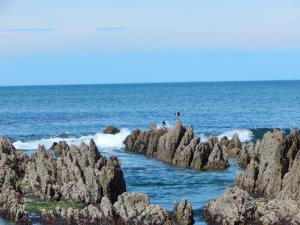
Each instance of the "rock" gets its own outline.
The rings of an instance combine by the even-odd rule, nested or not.
[[[117,196],[126,191],[126,187],[122,171],[118,159],[114,157],[107,159],[100,154],[93,140],[91,140],[89,146],[83,143],[81,144],[80,148],[73,146],[70,147],[64,143],[55,146],[54,148],[59,149],[59,153],[61,157],[56,160],[52,157],[51,153],[46,151],[44,147],[40,146],[36,153],[32,156],[32,160],[28,164],[26,172],[25,180],[28,181],[31,191],[35,197],[45,200],[63,200],[80,203],[93,204],[99,203],[103,196],[108,197],[113,202],[117,200]]]
[[[194,138],[196,139],[192,139],[189,144],[182,149],[181,149],[182,147],[177,148],[176,152],[175,152],[172,164],[185,168],[189,168],[192,162],[194,153],[196,150],[196,146],[199,144],[200,140],[199,138]]]
[[[70,148],[68,144],[64,141],[59,141],[59,143],[54,142],[52,145],[52,146],[53,147],[49,148],[55,152],[53,153],[59,157],[61,157],[64,151],[65,152],[66,152],[70,150]]]
[[[232,138],[228,143],[225,149],[226,149],[226,150],[228,157],[237,157],[239,154],[241,150],[241,143],[239,139],[239,137],[237,133],[234,133]]]
[[[282,180],[284,176],[292,166],[295,155],[295,149],[299,148],[298,139],[292,138],[298,136],[297,134],[292,134],[284,137],[282,133],[278,130],[274,130],[273,132],[267,132],[264,136],[262,141],[258,143],[259,147],[259,150],[254,150],[260,152],[258,153],[256,159],[251,159],[256,162],[252,162],[247,168],[246,172],[241,176],[245,177],[238,177],[237,183],[245,189],[260,193],[272,198],[276,197],[280,191],[282,187]],[[252,178],[252,181],[248,180]]]
[[[117,218],[116,224],[121,225],[131,224],[132,225],[146,225],[150,224],[165,225],[171,225],[170,218],[169,214],[168,214],[167,210],[160,208],[159,206],[150,204],[148,196],[138,193],[124,193],[118,197],[118,200],[113,206],[114,211]]]
[[[167,129],[163,128],[161,128],[155,132],[154,135],[151,136],[148,143],[146,154],[148,157],[157,158],[157,148],[159,139],[167,132]]]
[[[213,149],[216,144],[218,144],[218,137],[214,136],[211,136],[208,140],[208,142],[210,149]]]
[[[207,169],[223,169],[229,166],[227,156],[226,154],[219,144],[217,142],[214,147],[212,151],[209,156],[208,161],[204,168]]]
[[[124,141],[126,151],[127,150],[132,151],[134,150],[134,146],[137,139],[141,131],[142,130],[137,129],[135,130],[133,130],[130,135],[128,135]]]
[[[67,208],[63,207],[58,207],[53,210],[42,210],[37,222],[41,224],[70,225],[96,225],[100,224],[107,225],[143,225],[153,224],[160,225],[188,225],[193,224],[193,217],[191,205],[185,200],[181,204],[176,203],[172,214],[159,206],[150,204],[148,196],[136,193],[126,193],[126,186],[119,160],[115,157],[106,158],[100,154],[93,140],[91,140],[89,145],[82,143],[80,147],[70,146],[65,142],[54,143],[51,149],[48,152],[43,146],[39,146],[37,151],[30,160],[27,155],[15,150],[9,140],[4,139],[0,139],[4,143],[0,143],[1,148],[0,157],[0,215],[12,220],[19,224],[26,225],[32,224],[28,213],[25,209],[24,202],[29,201],[23,197],[27,196],[30,198],[35,197],[40,200],[52,201],[51,205],[56,201],[63,201],[79,203],[83,208],[71,206]],[[21,168],[27,168],[23,174]],[[158,132],[153,136],[158,136]]]
[[[197,169],[204,169],[204,168],[208,161],[210,155],[212,151],[210,148],[208,143],[199,143],[196,147],[196,148],[194,152],[193,159],[190,165],[190,168]]]
[[[227,147],[229,143],[228,137],[227,136],[223,136],[220,140],[219,145],[220,143],[220,145],[223,149],[227,149]]]
[[[194,138],[194,134],[192,126],[185,128],[178,119],[174,128],[170,130],[163,128],[158,130],[154,128],[147,131],[133,130],[131,134],[127,136],[124,142],[126,150],[144,154],[149,157],[158,159],[163,162],[170,163],[179,167],[197,169],[225,169],[228,165],[227,156],[225,156],[225,150],[218,151],[216,150],[213,152],[213,148],[218,144],[218,137],[211,137],[208,141],[208,143],[200,143],[200,138]],[[212,152],[215,154],[211,156],[210,161],[208,166],[209,157]],[[222,143],[225,145],[226,140],[222,138]]]
[[[176,150],[180,143],[182,138],[185,134],[186,129],[185,129],[182,124],[178,119],[174,128],[175,129],[173,129],[162,136],[159,140],[157,148],[157,158],[162,161],[169,163],[172,163],[172,160],[174,156]],[[186,134],[185,139],[189,139],[189,134]]]
[[[106,126],[108,127],[104,128],[103,133],[106,134],[110,134],[114,135],[120,132],[120,131],[121,130],[116,127],[112,125],[109,125],[111,126]]]
[[[193,214],[192,207],[187,201],[186,199],[183,199],[181,203],[175,202],[174,208],[172,214],[172,225],[190,225],[194,224]]]
[[[256,142],[255,148],[252,143],[244,146],[240,156],[245,165],[250,161],[244,173],[237,174],[235,182],[235,187],[231,190],[226,192],[221,196],[209,202],[207,207],[204,210],[204,218],[212,224],[261,224],[276,225],[285,224],[296,225],[300,224],[300,188],[299,184],[300,180],[300,139],[296,129],[292,129],[290,135],[284,135],[278,130],[266,133],[261,141]],[[262,196],[262,198],[254,198],[250,197],[249,193],[255,193],[255,196]],[[244,216],[242,212],[249,212]]]
[[[254,158],[256,154],[255,153],[255,147],[253,143],[251,142],[250,142],[242,145],[242,148],[238,157],[238,158],[240,161],[239,163],[240,167],[245,168],[246,168],[249,163],[250,163],[251,159],[253,159]]]
[[[41,214],[41,220],[42,224],[57,225],[96,225],[102,224],[105,225],[114,225],[114,219],[113,215],[112,206],[108,198],[103,197],[100,205],[97,206],[93,205],[89,205],[82,210],[70,208],[66,209],[60,208],[59,207],[54,210],[43,212]]]
[[[227,148],[231,149],[236,148],[241,149],[241,143],[239,137],[237,133],[234,133],[231,140],[229,142]]]
[[[209,225],[231,225],[242,224],[247,225],[254,224],[255,219],[256,205],[251,196],[247,192],[235,187],[235,188],[231,189],[227,189],[224,194],[209,202],[205,208],[203,208],[202,214],[205,221],[207,221]]]

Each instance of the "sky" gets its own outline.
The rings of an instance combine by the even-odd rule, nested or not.
[[[31,0],[0,0],[0,85],[76,84],[95,83],[124,83],[157,82],[205,81],[300,79],[300,0],[254,0],[250,1],[232,0],[221,1],[215,0],[142,0],[112,0],[108,1],[98,0],[79,1],[75,0],[45,0],[41,1]]]

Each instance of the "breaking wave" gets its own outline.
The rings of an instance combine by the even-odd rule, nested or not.
[[[92,139],[93,139],[98,147],[101,148],[122,148],[123,146],[123,142],[125,139],[130,133],[129,129],[123,128],[125,129],[121,129],[120,133],[114,135],[110,134],[97,133],[93,135],[89,135],[78,137],[79,138],[73,137],[65,137],[67,138],[57,137],[43,138],[38,140],[22,141],[19,140],[13,143],[16,148],[18,149],[27,150],[31,150],[35,149],[40,145],[44,145],[47,149],[51,147],[54,142],[58,142],[64,140],[70,145],[80,145],[82,141],[83,142],[88,144],[91,138]]]

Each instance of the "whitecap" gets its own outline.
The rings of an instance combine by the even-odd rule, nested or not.
[[[131,133],[128,129],[124,128],[125,129],[121,129],[120,133],[114,135],[110,134],[97,133],[93,135],[82,136],[78,138],[74,137],[64,138],[57,137],[45,138],[38,140],[25,141],[21,141],[19,140],[13,143],[14,145],[17,149],[27,150],[31,150],[35,149],[40,145],[44,145],[47,149],[51,147],[54,142],[58,142],[63,140],[65,141],[70,145],[76,145],[78,146],[83,142],[87,144],[89,143],[90,139],[94,140],[98,148],[106,148],[110,149],[115,148],[120,148],[124,147],[123,141],[124,141],[126,137]]]
[[[230,140],[235,133],[237,133],[241,142],[244,142],[251,141],[252,137],[253,139],[253,134],[251,130],[247,129],[235,129],[237,130],[233,130],[227,131],[218,136],[219,140],[220,139],[225,136],[227,136],[229,140]]]

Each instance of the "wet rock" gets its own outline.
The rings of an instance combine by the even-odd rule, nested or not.
[[[211,225],[230,225],[243,224],[248,225],[252,224],[255,220],[256,205],[251,196],[247,192],[242,190],[238,188],[231,189],[227,189],[224,194],[209,202],[207,206],[202,210],[203,218]]]
[[[112,135],[116,134],[120,132],[120,129],[112,125],[111,125],[107,126],[107,127],[103,129],[103,133],[106,134],[112,134]]]

